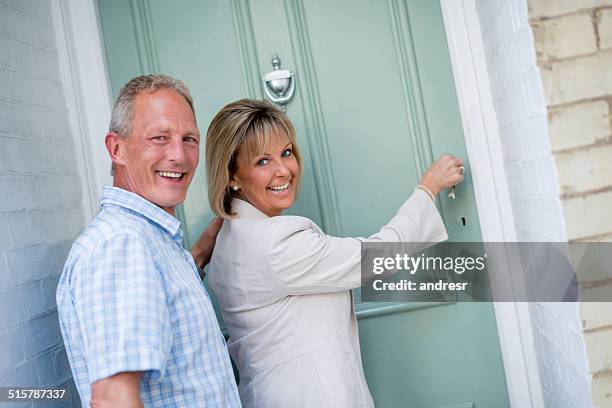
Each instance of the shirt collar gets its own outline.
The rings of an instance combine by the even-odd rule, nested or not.
[[[246,201],[237,198],[233,198],[231,204],[232,211],[236,213],[239,218],[270,218],[254,206]]]
[[[174,240],[181,241],[183,233],[181,227],[181,222],[158,206],[138,195],[134,193],[117,187],[105,186],[102,191],[102,195],[100,199],[100,206],[111,205],[115,205],[129,210],[143,217],[156,224],[168,232],[172,236]]]

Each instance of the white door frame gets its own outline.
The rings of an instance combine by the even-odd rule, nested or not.
[[[516,242],[516,233],[505,172],[502,166],[503,156],[488,77],[478,18],[473,0],[440,0],[441,4],[469,160],[483,240],[487,242]],[[96,0],[52,0],[52,5],[62,76],[72,132],[77,150],[77,166],[82,177],[84,210],[87,223],[97,211],[98,195],[102,186],[111,184],[110,163],[103,141],[107,131],[111,108],[110,90]],[[542,389],[539,376],[528,303],[494,303],[495,312],[507,385],[511,407],[543,407]]]
[[[474,0],[440,0],[463,127],[465,140],[474,187],[477,208],[484,242],[517,242],[517,236],[505,171],[502,165],[504,161],[500,135],[494,108],[479,21]],[[543,397],[529,307],[528,303],[495,302],[494,307],[510,403],[512,407],[543,408]],[[505,272],[497,284],[501,287],[511,287],[511,268],[504,268]],[[513,265],[509,258],[505,265]],[[495,291],[495,281],[491,290]]]

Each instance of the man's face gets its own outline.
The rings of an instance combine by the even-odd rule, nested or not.
[[[174,215],[175,207],[185,200],[187,191],[198,164],[200,136],[194,115],[188,103],[180,94],[172,90],[163,89],[150,93],[140,93],[134,99],[131,135],[127,137],[116,137],[116,154],[113,158],[116,167],[115,186],[134,192]]]

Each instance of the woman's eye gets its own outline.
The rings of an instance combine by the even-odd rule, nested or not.
[[[284,158],[288,157],[292,155],[292,149],[285,149],[287,150],[283,151],[281,156]]]
[[[159,136],[154,136],[153,139],[159,141],[165,140],[165,136],[161,135],[157,135]]]
[[[268,159],[261,159],[257,162],[257,166],[262,166],[266,165],[269,161]]]

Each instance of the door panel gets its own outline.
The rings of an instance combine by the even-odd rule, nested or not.
[[[304,184],[297,203],[288,213],[308,216],[333,235],[368,236],[386,222],[406,199],[433,158],[447,152],[466,158],[461,126],[439,4],[431,0],[206,0],[183,0],[171,2],[163,0],[98,0],[113,93],[132,76],[142,73],[163,72],[183,79],[192,91],[202,134],[213,116],[226,103],[244,97],[262,98],[260,77],[271,69],[272,55],[279,54],[283,66],[296,72],[296,93],[288,108],[304,158]],[[492,304],[357,304],[363,361],[371,391],[379,407],[426,407],[447,406],[508,407],[508,400]],[[457,190],[457,201],[442,197],[439,205],[452,241],[480,241],[480,231],[468,167],[467,179]],[[186,245],[193,243],[212,215],[208,207],[203,159],[180,214],[187,232]],[[465,226],[458,221],[462,216],[469,221]]]

